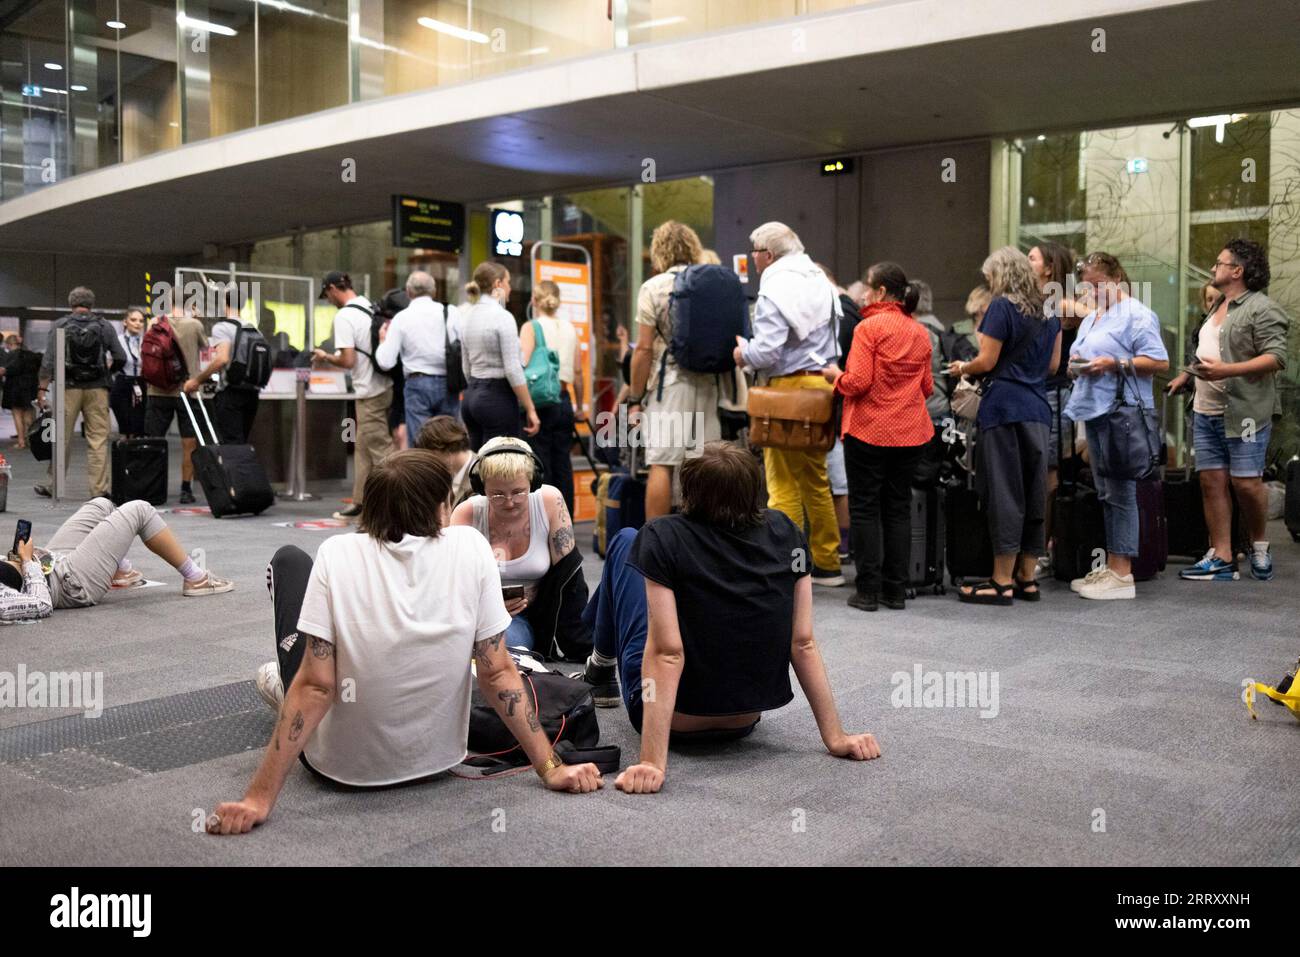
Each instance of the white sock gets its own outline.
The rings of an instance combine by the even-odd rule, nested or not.
[[[118,561],[118,572],[123,574],[131,571],[132,567],[131,560],[124,558]]]
[[[1269,546],[1269,541],[1256,541],[1252,543],[1254,550],[1258,553],[1263,554],[1267,553]]]
[[[605,656],[593,649],[591,656],[591,663],[599,667],[604,667],[617,664],[617,659]]]
[[[207,573],[197,565],[196,565],[192,559],[187,557],[184,563],[177,569],[187,581],[192,583],[202,581],[207,577]]]

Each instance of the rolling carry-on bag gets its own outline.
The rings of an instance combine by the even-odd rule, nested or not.
[[[203,488],[208,505],[215,519],[232,514],[259,514],[274,503],[274,493],[264,470],[257,458],[252,445],[220,445],[204,402],[198,403],[213,440],[212,445],[205,442],[203,430],[199,428],[187,396],[182,391],[181,399],[191,420],[200,445],[192,454],[194,473]]]
[[[118,506],[133,500],[144,500],[155,506],[163,505],[167,499],[168,477],[168,443],[166,438],[137,438],[133,439],[120,439],[112,444],[111,461],[112,474],[111,499]]]
[[[601,473],[596,480],[595,496],[597,507],[597,517],[593,543],[594,549],[600,557],[605,558],[608,541],[623,528],[639,529],[645,522],[645,482],[637,476],[634,448],[631,472],[612,471]]]
[[[911,549],[909,559],[909,576],[908,597],[913,597],[922,590],[929,590],[936,595],[944,594],[945,523],[943,510],[944,490],[937,486],[926,488],[913,488],[911,507]]]
[[[943,496],[945,563],[951,583],[958,587],[963,581],[988,579],[993,573],[993,556],[987,515],[968,477],[948,485]]]
[[[1284,523],[1294,542],[1300,542],[1300,456],[1286,463],[1284,475],[1285,490]]]
[[[1158,573],[1165,570],[1169,551],[1168,546],[1167,513],[1164,500],[1164,482],[1158,478],[1138,480],[1136,488],[1139,524],[1139,554],[1132,562],[1132,571],[1135,581],[1145,581],[1155,578]]]

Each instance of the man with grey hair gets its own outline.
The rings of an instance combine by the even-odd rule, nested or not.
[[[78,286],[67,297],[72,312],[56,321],[53,331],[65,330],[65,388],[62,396],[56,396],[56,404],[62,402],[65,477],[70,458],[71,437],[79,414],[84,418],[84,432],[88,447],[88,479],[91,498],[108,497],[110,484],[107,450],[110,429],[109,412],[109,357],[113,368],[125,365],[126,356],[116,332],[110,323],[93,313],[95,298],[92,289]],[[54,378],[55,340],[52,334],[40,368],[37,400],[43,408],[48,405],[49,383]],[[38,495],[51,497],[55,463],[52,456],[47,475],[47,484],[34,487]]]
[[[409,276],[405,288],[411,304],[396,314],[380,331],[381,343],[376,351],[376,360],[381,368],[392,368],[400,358],[405,376],[404,399],[407,434],[410,441],[414,441],[425,421],[436,415],[460,416],[460,398],[447,390],[446,345],[460,340],[455,307],[444,305],[435,300],[436,282],[428,272],[416,271]]]
[[[932,374],[935,385],[934,393],[926,399],[926,406],[932,422],[939,423],[950,414],[950,386],[943,346],[943,337],[946,330],[942,322],[933,312],[933,294],[930,286],[922,280],[911,279],[910,283],[918,294],[918,302],[912,317],[926,329],[930,341],[932,357]]]
[[[836,291],[820,268],[808,257],[797,234],[782,222],[767,222],[750,233],[754,265],[760,281],[753,319],[753,338],[748,341],[738,336],[734,359],[767,380],[767,387],[778,389],[832,389],[819,371],[837,357],[835,330],[843,312]],[[782,511],[801,529],[807,520],[813,567],[813,585],[842,586],[845,582],[840,570],[840,535],[829,484],[826,453],[786,451],[767,448],[764,452],[769,507]]]

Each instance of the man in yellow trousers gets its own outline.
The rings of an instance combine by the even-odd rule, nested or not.
[[[753,339],[738,338],[735,361],[768,378],[767,386],[776,389],[831,389],[819,370],[837,356],[833,322],[840,312],[838,297],[821,269],[808,257],[797,234],[782,222],[767,222],[750,233],[751,253],[760,282],[752,324]],[[769,507],[782,511],[801,529],[808,522],[813,585],[835,587],[844,585],[839,556],[840,535],[828,478],[825,453],[784,451],[769,448],[764,450]]]

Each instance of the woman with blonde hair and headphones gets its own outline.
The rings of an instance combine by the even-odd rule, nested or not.
[[[559,286],[551,280],[542,280],[535,285],[532,296],[533,319],[520,329],[520,350],[522,363],[526,368],[539,342],[538,333],[539,328],[542,344],[556,353],[559,359],[560,397],[557,403],[538,407],[540,430],[527,441],[544,464],[546,480],[560,491],[571,514],[574,506],[574,486],[571,456],[575,417],[574,404],[570,396],[570,387],[574,389],[573,396],[581,407],[584,386],[581,351],[576,330],[570,320],[557,315],[561,302]]]
[[[591,631],[581,621],[588,595],[569,511],[558,489],[543,483],[543,465],[526,441],[513,437],[496,437],[482,447],[467,473],[475,494],[455,509],[450,524],[474,527],[488,540],[498,564],[507,611],[513,617],[505,637],[509,647],[529,649],[556,659],[584,660],[591,649]]]

